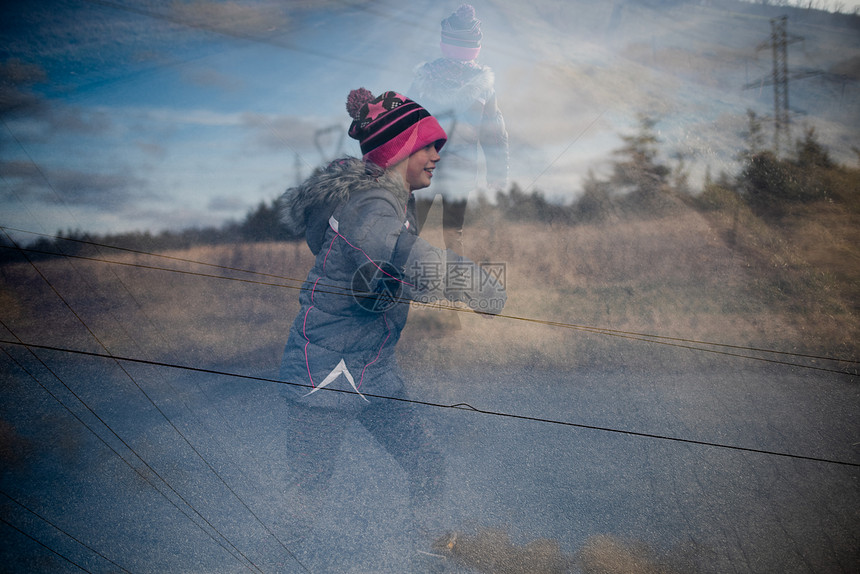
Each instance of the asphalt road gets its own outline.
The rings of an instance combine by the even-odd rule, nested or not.
[[[682,572],[855,572],[860,570],[860,424],[860,381],[856,377],[745,360],[711,359],[654,372],[631,369],[556,372],[486,368],[467,372],[407,373],[411,397],[441,406],[465,403],[484,412],[427,405],[417,407],[446,458],[445,498],[430,521],[438,530],[477,534],[488,528],[505,530],[514,546],[550,538],[570,560],[594,536],[611,536]],[[121,369],[110,360],[41,351],[42,364],[19,348],[0,356],[2,379],[1,565],[6,572],[407,572],[414,567],[416,551],[408,534],[410,521],[404,473],[361,426],[353,426],[346,436],[324,500],[312,517],[295,518],[301,511],[284,451],[286,406],[275,383],[128,363]],[[468,564],[424,556],[419,559],[446,566],[448,572],[478,572]]]

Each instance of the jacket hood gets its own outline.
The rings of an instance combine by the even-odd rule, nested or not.
[[[304,182],[298,186],[288,189],[278,200],[279,217],[286,230],[293,236],[305,235],[308,244],[314,254],[321,249],[329,219],[337,206],[347,201],[352,193],[368,190],[383,189],[393,194],[405,208],[409,196],[409,192],[399,174],[391,170],[385,170],[375,164],[351,157],[347,157],[333,161],[323,168],[319,168]]]

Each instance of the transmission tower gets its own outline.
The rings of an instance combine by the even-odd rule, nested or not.
[[[781,149],[787,149],[790,144],[790,126],[788,93],[787,36],[787,17],[783,15],[780,19],[771,19],[771,43],[773,63],[774,109],[774,141],[775,152],[778,157]]]
[[[773,69],[770,80],[762,80],[743,86],[749,88],[772,84],[774,89],[774,152],[778,157],[781,150],[789,149],[791,142],[790,128],[788,59],[787,48],[789,44],[802,40],[802,37],[793,35],[789,37],[787,30],[787,16],[771,19],[771,36],[769,40],[758,45],[757,51],[770,48],[772,52]]]

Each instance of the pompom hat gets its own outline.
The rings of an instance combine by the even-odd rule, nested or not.
[[[428,111],[415,102],[404,96],[392,91],[388,91],[376,97],[368,90],[360,88],[351,91],[347,99],[346,108],[353,120],[348,132],[351,137],[359,141],[363,158],[383,168],[395,165],[415,152],[431,144],[435,144],[437,150],[441,149],[447,139],[447,135],[438,122]]]
[[[477,20],[474,7],[468,4],[463,4],[453,13],[441,22],[441,40],[440,47],[444,56],[453,59],[469,61],[476,59],[480,51],[482,36],[480,20]]]

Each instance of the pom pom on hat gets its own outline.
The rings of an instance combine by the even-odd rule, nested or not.
[[[468,4],[463,4],[453,13],[449,21],[454,29],[467,29],[471,27],[472,23],[476,18],[476,12],[473,6]]]
[[[362,87],[351,91],[347,99],[346,108],[350,116],[354,120],[359,120],[361,117],[361,107],[371,102],[374,98],[373,94],[368,90]]]
[[[420,149],[433,143],[440,150],[447,139],[447,135],[438,122],[426,109],[403,95],[390,91],[374,97],[370,91],[362,88],[351,91],[347,99],[346,108],[353,120],[349,129],[349,136],[359,141],[363,158],[383,168],[387,168],[398,163]]]
[[[447,18],[441,22],[441,40],[440,47],[444,56],[449,58],[468,61],[477,58],[480,51],[482,38],[481,23],[476,17],[476,12],[473,6],[468,4],[463,4]]]

